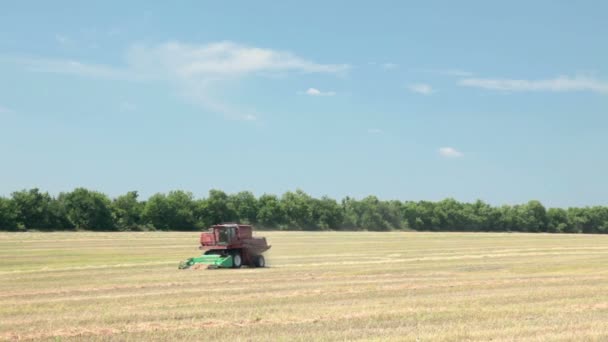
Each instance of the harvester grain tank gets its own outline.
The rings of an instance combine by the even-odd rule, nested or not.
[[[268,245],[265,237],[253,237],[253,226],[234,223],[225,223],[212,226],[207,232],[201,233],[199,249],[205,251],[202,255],[198,257],[191,258],[180,263],[179,268],[186,269],[198,264],[206,265],[210,268],[239,268],[243,265],[247,265],[251,267],[265,267],[265,259],[262,253],[268,250],[272,246]]]

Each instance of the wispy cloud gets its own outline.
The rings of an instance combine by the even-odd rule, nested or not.
[[[171,42],[155,46],[137,45],[131,47],[128,53],[128,59],[132,65],[158,66],[178,77],[203,77],[208,78],[241,76],[259,73],[286,72],[315,73],[338,73],[347,71],[350,67],[346,64],[322,64],[313,62],[289,52],[255,47],[251,47],[230,42],[223,42],[200,45],[185,44],[178,42]]]
[[[88,49],[100,49],[100,44],[96,41],[99,36],[100,32],[98,30],[90,29],[86,29],[74,34],[78,37],[76,38],[63,34],[55,34],[54,39],[57,44],[64,48],[73,49],[75,52],[77,48],[79,50]]]
[[[304,93],[311,96],[332,96],[336,95],[336,92],[332,91],[321,91],[315,88],[308,88]]]
[[[11,109],[4,107],[0,105],[0,114],[10,114],[14,112]]]
[[[34,72],[66,74],[100,79],[121,80],[134,80],[143,76],[134,72],[134,70],[127,68],[119,68],[100,64],[84,63],[78,61],[72,60],[37,58],[19,58],[16,63],[23,65],[25,69]]]
[[[73,40],[65,35],[59,34],[55,34],[55,41],[61,45],[69,45],[73,43]]]
[[[390,70],[398,68],[399,66],[398,64],[387,62],[389,63],[383,63],[382,66],[385,70]]]
[[[469,77],[473,76],[473,73],[471,72],[459,69],[415,69],[411,71],[433,74],[445,76],[464,77]]]
[[[588,77],[580,76],[572,77],[564,76],[560,76],[552,79],[531,80],[523,79],[505,79],[483,78],[467,78],[460,80],[459,85],[469,87],[474,87],[491,90],[514,92],[547,91],[552,92],[587,91],[595,92],[597,93],[608,94],[608,83]]]
[[[189,101],[198,105],[212,112],[218,113],[228,120],[249,122],[257,120],[259,116],[250,109],[234,105],[217,99],[216,94],[211,91],[212,85],[217,83],[201,82],[195,82],[183,81],[183,83],[177,85],[179,93]]]
[[[399,65],[395,63],[389,62],[380,63],[372,61],[373,62],[368,62],[368,65],[374,66],[378,66],[385,70],[390,70],[395,69],[399,67]]]
[[[431,85],[422,83],[417,83],[419,84],[412,84],[408,86],[408,89],[412,92],[424,95],[429,95],[433,93],[434,91]]]
[[[115,36],[119,35],[124,31],[121,28],[117,27],[112,27],[106,31],[106,35],[109,36]]]
[[[256,121],[257,119],[257,117],[255,115],[251,114],[247,114],[242,117],[242,120],[247,121]]]
[[[442,156],[448,158],[459,158],[464,156],[464,154],[456,149],[452,147],[442,147],[438,149],[438,153]]]
[[[175,86],[185,97],[210,110],[224,114],[228,118],[249,121],[255,120],[257,115],[241,110],[217,100],[216,93],[220,82],[235,80],[245,77],[275,75],[308,74],[312,73],[341,74],[348,72],[350,66],[346,64],[326,64],[314,62],[287,51],[248,46],[228,41],[196,45],[173,41],[155,45],[134,44],[125,53],[125,65],[121,67],[89,63],[72,60],[37,58],[23,58],[18,60],[26,69],[35,72],[59,73],[98,79],[137,81],[154,80],[166,81]],[[332,92],[320,92],[315,95],[336,95]]]
[[[383,132],[383,130],[378,128],[370,128],[369,130],[368,128],[368,133],[371,134],[382,134]]]

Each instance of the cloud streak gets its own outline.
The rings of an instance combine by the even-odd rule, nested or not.
[[[312,96],[332,96],[336,95],[336,92],[332,91],[321,91],[315,88],[310,88],[303,92],[307,95]]]
[[[408,86],[408,89],[412,92],[424,95],[429,95],[433,93],[434,91],[431,85],[426,84],[422,83],[417,83],[419,84],[413,84]]]
[[[188,44],[175,41],[152,45],[134,44],[125,52],[125,66],[119,67],[99,64],[85,63],[73,60],[34,58],[23,58],[16,61],[30,71],[63,74],[107,80],[145,81],[156,80],[169,82],[185,97],[209,110],[221,113],[230,119],[252,121],[256,119],[256,115],[242,111],[220,101],[214,96],[220,84],[246,77],[280,75],[322,73],[327,74],[342,74],[348,72],[350,66],[346,64],[325,64],[314,62],[287,51],[249,46],[227,41],[204,44]],[[332,91],[310,95],[336,95]]]
[[[588,91],[605,94],[608,94],[608,83],[597,80],[593,78],[580,76],[574,77],[561,76],[551,79],[537,80],[515,79],[474,78],[466,78],[459,81],[459,86],[472,87],[491,90],[510,92],[536,92],[540,91],[555,92]]]
[[[142,45],[134,45],[129,48],[126,54],[127,65],[123,68],[99,64],[83,63],[78,61],[62,59],[28,58],[17,59],[18,63],[24,65],[28,70],[36,72],[62,73],[94,78],[111,79],[187,78],[201,78],[212,80],[246,76],[262,73],[288,73],[292,72],[307,73],[332,73],[336,74],[346,72],[351,67],[346,64],[321,64],[312,62],[288,52],[244,46],[230,42],[224,42],[201,45],[192,45],[175,42],[170,42],[163,44],[150,46]]]
[[[128,51],[127,58],[132,66],[157,67],[178,77],[196,78],[194,77],[215,78],[234,77],[262,73],[285,73],[289,72],[310,73],[339,73],[347,71],[350,67],[346,64],[322,64],[313,62],[298,56],[290,52],[255,47],[251,47],[230,42],[222,42],[199,45],[186,44],[178,42],[170,42],[154,46],[134,45]],[[147,70],[148,73],[155,70]]]
[[[442,147],[438,149],[438,153],[442,156],[448,158],[460,158],[464,156],[464,154],[460,151],[452,147]]]
[[[412,71],[425,73],[444,76],[465,77],[469,77],[473,76],[473,73],[471,72],[459,69],[414,69]]]
[[[119,68],[105,65],[85,63],[73,60],[48,59],[42,58],[24,58],[18,60],[17,63],[24,66],[26,70],[33,72],[65,74],[98,79],[111,80],[135,80],[144,76],[136,74],[132,69],[124,68]]]
[[[399,64],[391,62],[385,62],[381,63],[375,62],[370,62],[366,63],[371,66],[376,66],[380,67],[385,70],[391,70],[399,68]]]
[[[387,63],[382,64],[382,68],[386,70],[391,70],[396,69],[400,66],[398,64],[389,62]]]
[[[13,111],[7,108],[0,105],[0,114],[9,114],[13,113]]]

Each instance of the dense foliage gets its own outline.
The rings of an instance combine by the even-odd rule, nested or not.
[[[0,197],[0,230],[19,231],[31,229],[42,230],[97,230],[101,231],[156,230],[199,230],[214,224],[224,222],[240,222],[253,224],[260,228],[288,230],[372,230],[379,231],[402,230],[437,231],[510,231],[566,233],[608,233],[608,207],[599,206],[580,208],[545,208],[538,200],[519,205],[494,207],[479,200],[473,203],[463,203],[449,198],[438,202],[422,201],[382,201],[372,195],[359,200],[348,197],[339,202],[328,197],[314,198],[300,190],[285,193],[281,197],[265,194],[258,198],[248,191],[231,194],[218,190],[211,190],[207,198],[197,199],[190,192],[172,191],[167,194],[155,194],[145,201],[139,200],[137,191],[133,191],[113,199],[101,193],[82,188],[78,188],[68,193],[62,193],[55,197],[36,189],[14,192],[9,199]]]

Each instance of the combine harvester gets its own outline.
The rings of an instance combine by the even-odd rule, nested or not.
[[[252,226],[233,223],[223,223],[225,224],[214,225],[206,232],[201,233],[200,240],[200,249],[204,251],[203,255],[189,259],[180,263],[179,269],[187,269],[197,264],[208,265],[208,268],[239,268],[243,265],[247,265],[251,267],[265,267],[265,260],[262,254],[271,247],[267,242],[265,237],[252,237]]]

